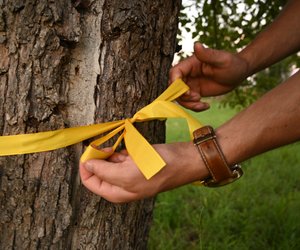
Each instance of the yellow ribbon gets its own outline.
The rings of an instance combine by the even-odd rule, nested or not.
[[[81,157],[81,161],[84,162],[90,159],[105,159],[112,155],[120,142],[124,139],[127,151],[146,178],[149,179],[158,172],[165,166],[165,162],[141,134],[137,130],[132,124],[135,122],[142,122],[157,119],[176,118],[180,117],[185,118],[188,124],[191,137],[192,137],[192,131],[202,126],[197,120],[180,108],[179,106],[172,102],[190,88],[181,80],[179,79],[174,82],[154,101],[137,112],[132,118],[123,120],[91,125],[30,134],[26,134],[5,136],[0,136],[0,156],[4,156],[22,154],[33,153],[47,151],[69,146],[95,136],[109,132],[100,138],[92,142],[87,148]],[[109,152],[102,151],[99,146],[120,132],[122,132],[113,146],[113,150]]]

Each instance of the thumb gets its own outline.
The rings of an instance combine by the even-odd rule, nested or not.
[[[226,60],[226,53],[223,51],[213,49],[209,48],[205,48],[200,42],[194,44],[194,54],[197,58],[200,61],[207,64],[218,67],[223,65]]]

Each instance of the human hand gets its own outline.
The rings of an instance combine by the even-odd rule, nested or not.
[[[80,174],[83,185],[91,191],[109,201],[116,203],[128,202],[154,196],[160,192],[166,191],[182,185],[202,179],[208,176],[208,171],[194,145],[190,142],[183,143],[161,144],[154,145],[154,147],[166,162],[166,166],[152,178],[148,180],[144,177],[136,165],[126,151],[115,153],[107,160],[91,160],[80,164]]]
[[[178,102],[183,106],[194,111],[201,111],[209,108],[208,104],[201,101],[201,97],[215,96],[227,93],[233,89],[245,79],[248,75],[248,63],[241,55],[203,47],[200,43],[195,43],[194,48],[194,55],[188,58],[171,68],[169,75],[170,83],[174,82],[177,78],[181,78],[191,89],[185,94],[178,98]]]

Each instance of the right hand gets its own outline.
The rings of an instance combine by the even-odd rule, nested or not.
[[[209,174],[208,170],[199,154],[197,149],[192,142],[180,142],[182,143],[159,144],[153,145],[156,151],[159,153],[166,163],[166,166],[148,180],[144,176],[130,156],[126,151],[116,152],[107,160],[92,159],[84,163],[80,163],[80,176],[84,186],[94,193],[112,202],[119,203],[128,202],[154,196],[158,193],[165,191],[190,183],[200,180],[205,179]]]
[[[248,62],[238,54],[229,53],[224,51],[205,48],[199,43],[195,43],[194,48],[194,54],[190,57],[182,61],[178,64],[171,68],[169,75],[170,83],[171,83],[180,77],[191,89],[177,100],[182,106],[195,111],[201,111],[209,108],[208,104],[201,101],[201,97],[215,96],[227,93],[233,89],[243,81],[248,75]]]

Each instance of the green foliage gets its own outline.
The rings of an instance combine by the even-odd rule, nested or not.
[[[299,67],[296,63],[300,61],[298,55],[293,55],[278,63],[258,73],[253,76],[248,78],[241,86],[225,96],[225,98],[221,100],[220,105],[225,106],[241,109],[248,106],[265,93],[279,84],[286,79],[291,75],[294,68]]]
[[[188,32],[192,32],[192,37],[209,47],[234,52],[239,51],[252,41],[259,32],[275,18],[288,0],[276,0],[271,1],[261,0],[189,0],[180,13],[180,27]],[[267,69],[262,71],[246,80],[236,91],[228,95],[224,100],[223,105],[238,106],[244,107],[247,106],[263,94],[284,80],[291,72],[295,67],[300,65],[300,59],[299,55],[294,55]],[[182,40],[182,31],[180,31],[177,39]],[[185,57],[184,53],[180,53],[182,57]]]
[[[201,124],[206,125],[210,125],[214,127],[218,127],[237,113],[237,110],[227,107],[220,109],[220,105],[216,102],[212,102],[209,109],[205,111],[201,112],[195,112],[186,109],[184,110],[199,120]],[[166,125],[166,142],[169,143],[181,141],[190,141],[188,126],[185,119],[172,118],[167,120]]]
[[[245,176],[240,180],[230,185],[216,189],[211,189],[190,185],[159,195],[154,212],[154,224],[151,229],[149,250],[188,250],[213,250],[217,249],[228,250],[255,250],[259,249],[278,250],[295,250],[300,248],[300,229],[299,225],[300,217],[300,191],[298,183],[300,157],[294,157],[300,149],[299,143],[266,154],[244,164]]]
[[[234,51],[242,48],[250,42],[255,36],[261,30],[277,16],[279,12],[287,1],[288,0],[265,1],[267,0],[193,0],[185,7],[180,16],[180,21],[183,27],[186,28],[188,23],[196,25],[192,36],[207,45],[214,48]],[[189,14],[192,8],[196,9],[198,13],[194,18],[190,18]]]

